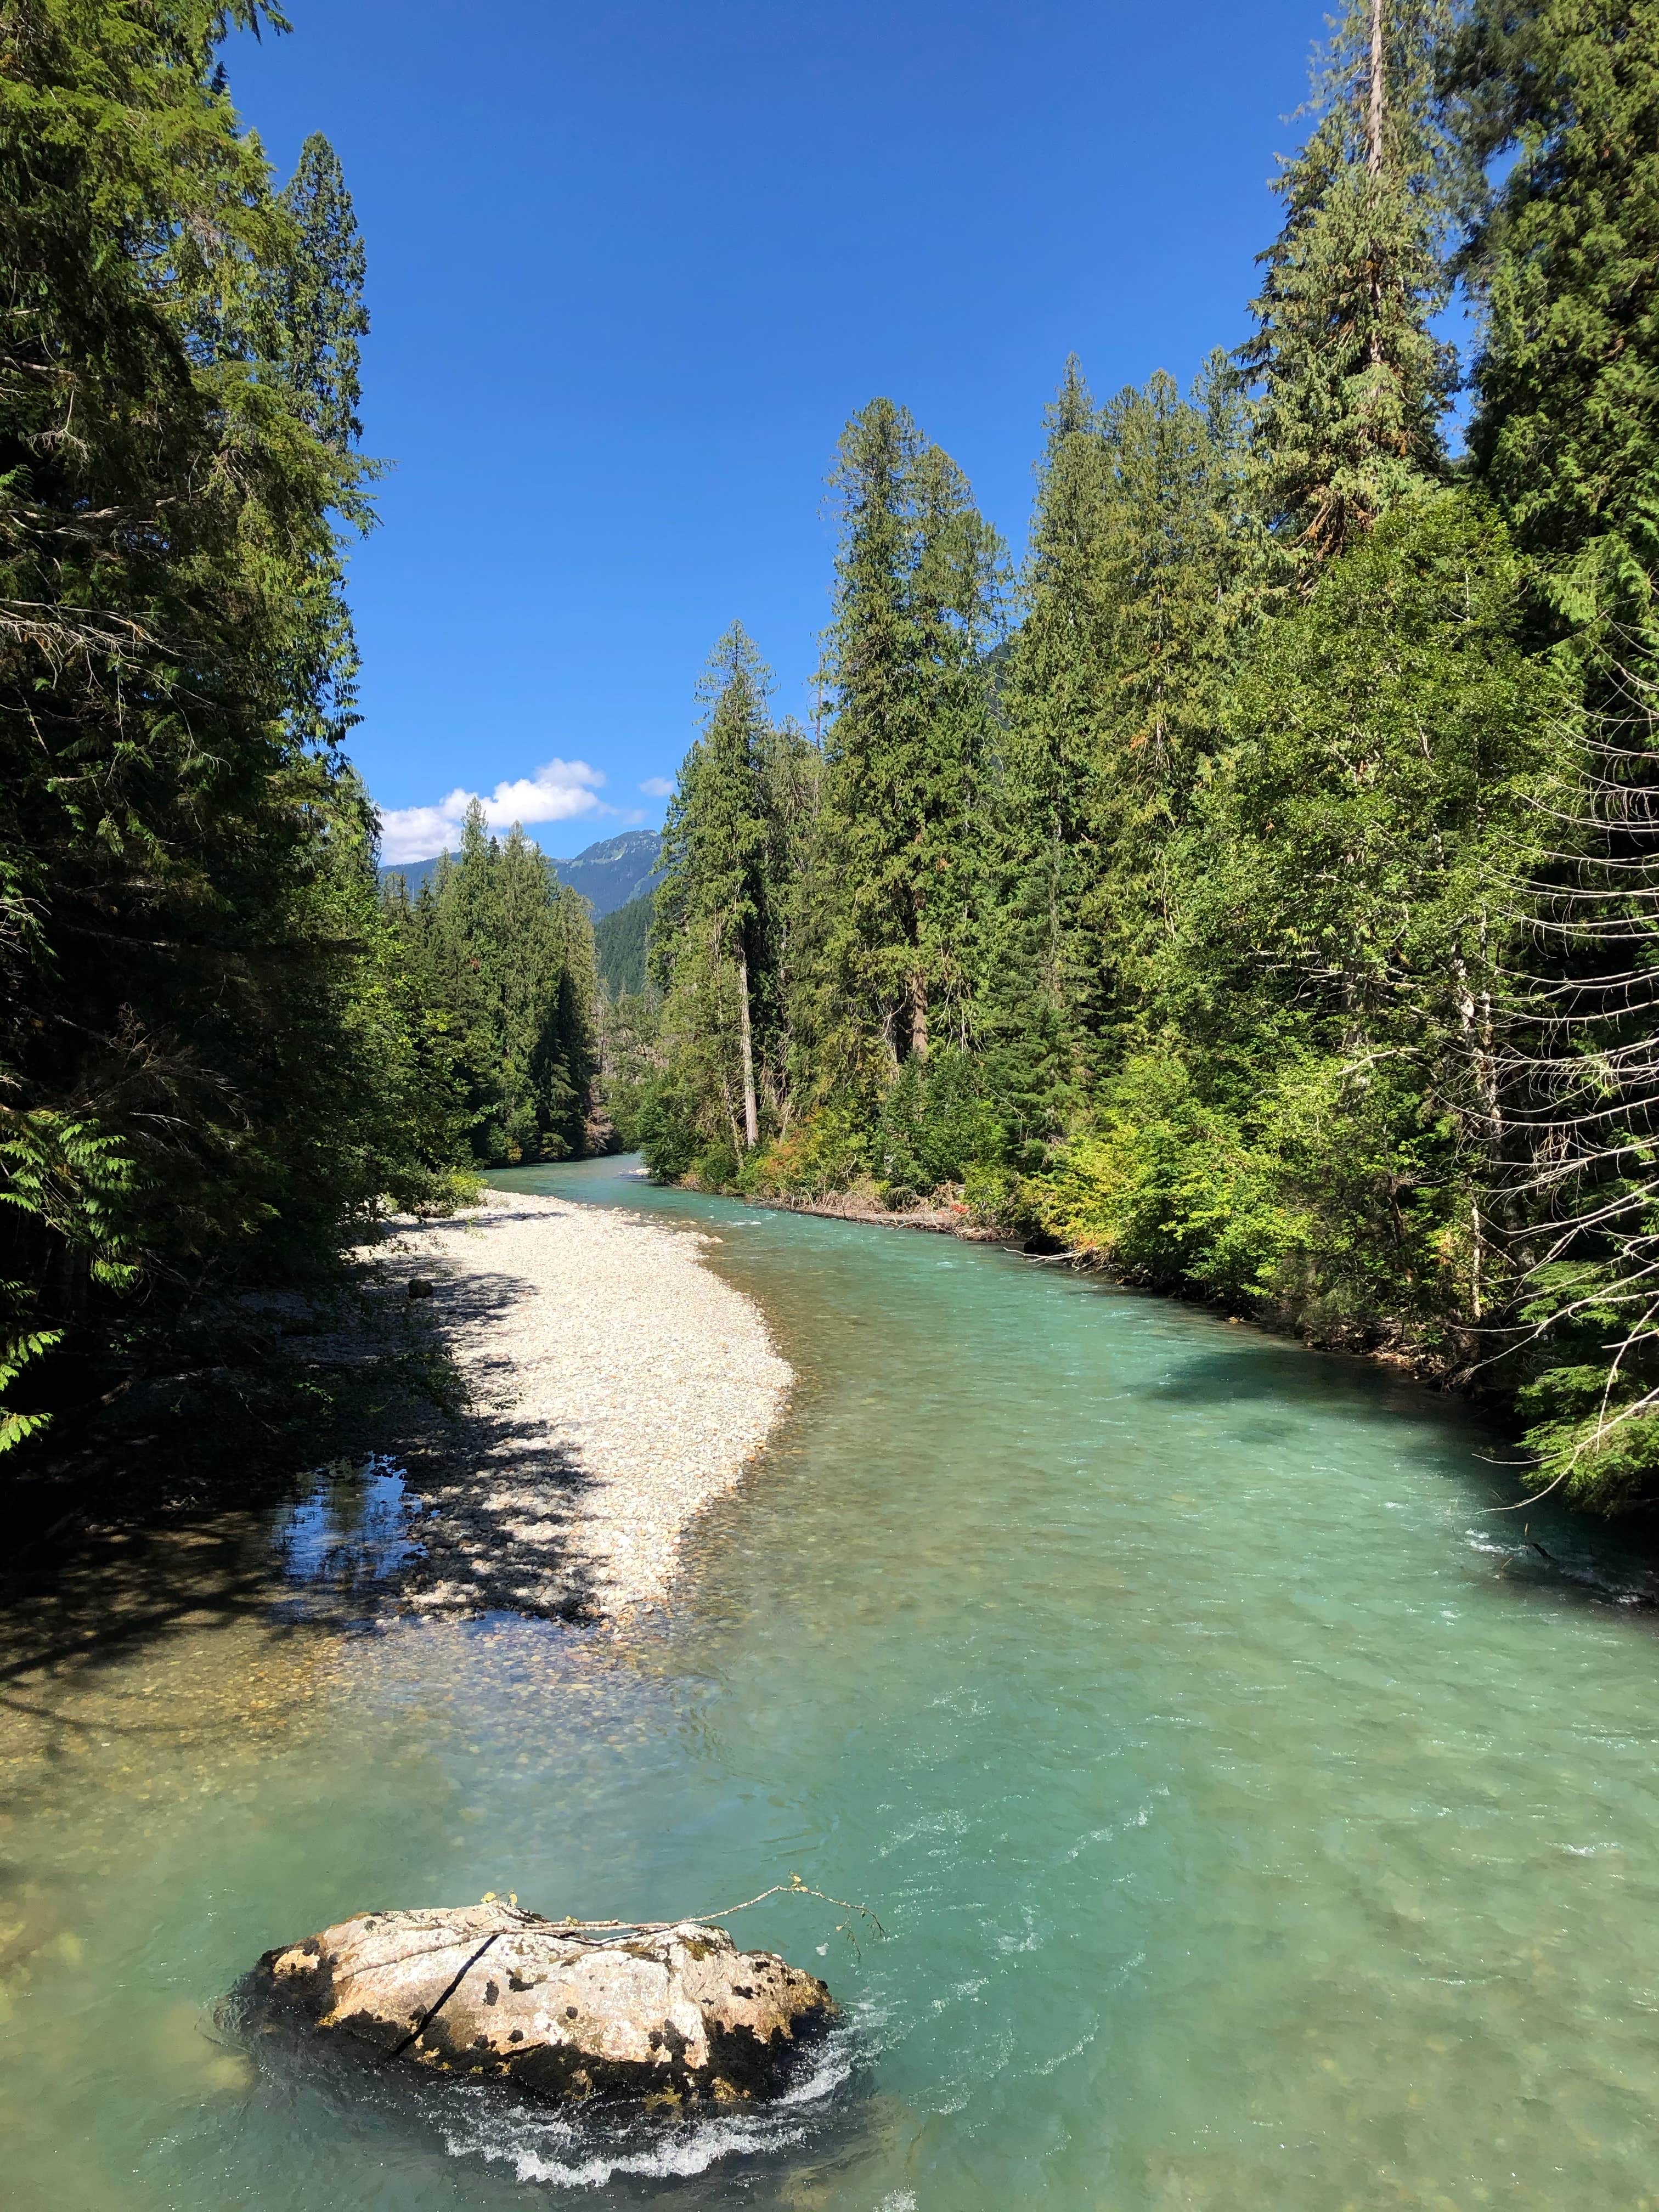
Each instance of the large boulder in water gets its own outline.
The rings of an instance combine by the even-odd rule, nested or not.
[[[825,1984],[768,1952],[739,1952],[724,1929],[689,1921],[669,1927],[599,1929],[549,1921],[490,1900],[476,1907],[375,1912],[359,1916],[263,1958],[253,1977],[256,1997],[371,2052],[459,2077],[494,2080],[542,2100],[581,2099],[605,2094],[690,2100],[762,2096],[784,2085],[798,2051],[831,2022],[836,2011]]]

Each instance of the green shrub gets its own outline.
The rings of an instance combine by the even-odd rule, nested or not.
[[[730,1190],[739,1180],[740,1164],[737,1150],[730,1139],[718,1139],[712,1143],[705,1145],[691,1162],[688,1177],[700,1188],[716,1192]]]
[[[641,1086],[632,1118],[632,1137],[653,1181],[665,1183],[678,1182],[691,1170],[704,1141],[696,1126],[690,1102],[672,1079],[658,1076]]]
[[[1106,1260],[1130,1278],[1157,1284],[1199,1287],[1238,1301],[1271,1291],[1288,1256],[1305,1235],[1305,1226],[1281,1198],[1273,1162],[1252,1146],[1236,1116],[1196,1095],[1188,1072],[1178,1060],[1146,1057],[1132,1060],[1106,1091],[1093,1125],[1070,1142],[1054,1171],[1033,1184],[1042,1227],[1068,1248]]]
[[[744,1186],[757,1196],[816,1200],[847,1188],[868,1170],[868,1140],[864,1116],[848,1102],[813,1110],[786,1133],[759,1151],[745,1165]]]
[[[924,1061],[907,1060],[883,1103],[872,1143],[872,1168],[890,1203],[903,1205],[963,1180],[975,1167],[1000,1164],[1004,1152],[1004,1132],[994,1105],[982,1089],[979,1066],[974,1056],[953,1048],[939,1048]]]

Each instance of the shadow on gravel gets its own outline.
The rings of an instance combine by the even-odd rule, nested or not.
[[[410,1491],[419,1499],[419,1547],[398,1569],[394,1585],[416,1613],[429,1615],[514,1611],[580,1624],[599,1617],[592,1577],[574,1541],[593,1480],[566,1450],[524,1426],[512,1402],[517,1376],[508,1358],[492,1358],[487,1350],[471,1358],[470,1377],[474,1403],[451,1425],[440,1449],[404,1450],[398,1455]],[[536,1291],[524,1279],[439,1258],[388,1255],[381,1270],[386,1284],[400,1287],[415,1277],[431,1285],[431,1295],[418,1304],[440,1343],[464,1338],[487,1347],[491,1332]]]
[[[311,1304],[287,1293],[251,1297],[200,1325],[192,1363],[127,1382],[113,1402],[55,1424],[48,1446],[10,1456],[0,1487],[9,1525],[0,1569],[0,1716],[22,1727],[49,1761],[85,1735],[145,1734],[153,1719],[138,1711],[82,1717],[100,1682],[205,1632],[288,1638],[362,1626],[396,1610],[438,1618],[507,1610],[582,1624],[599,1615],[592,1578],[574,1539],[592,1479],[568,1454],[520,1422],[508,1362],[471,1364],[475,1404],[466,1407],[447,1346],[463,1335],[478,1344],[532,1291],[512,1274],[466,1270],[382,1249],[338,1297]],[[414,1275],[432,1282],[430,1297],[408,1297]]]

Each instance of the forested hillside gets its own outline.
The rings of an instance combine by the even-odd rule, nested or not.
[[[650,896],[637,897],[599,920],[594,927],[596,953],[600,981],[613,1000],[642,993],[646,988],[647,936],[654,900]]]
[[[148,1370],[217,1371],[264,1356],[233,1317],[243,1291],[325,1286],[349,1240],[387,1205],[445,1204],[465,1162],[580,1150],[589,1127],[593,970],[589,926],[513,839],[497,852],[473,836],[459,865],[413,914],[383,907],[376,886],[376,815],[346,757],[357,660],[343,586],[343,544],[371,525],[374,466],[358,450],[364,254],[339,162],[316,136],[283,186],[234,110],[216,50],[226,29],[281,23],[257,1],[22,0],[4,10],[0,87],[0,227],[8,318],[0,394],[0,1450]]]
[[[476,799],[465,819],[459,857],[443,855],[411,902],[400,878],[392,877],[383,895],[383,913],[399,963],[422,1011],[434,1072],[441,1073],[465,1156],[484,1165],[579,1157],[603,1138],[593,1124],[592,1085],[598,1066],[598,994],[593,926],[586,899],[557,880],[551,864],[515,824],[504,841],[490,836]]]
[[[596,920],[602,919],[636,899],[652,894],[660,862],[660,841],[656,832],[635,830],[592,843],[572,860],[552,862],[561,882],[580,892],[586,898]]]
[[[1340,1344],[1379,1347],[1512,1402],[1545,1482],[1609,1507],[1652,1494],[1659,1473],[1654,1175],[1659,504],[1659,0],[1358,0],[1321,56],[1307,138],[1285,168],[1243,344],[1103,400],[1073,361],[1040,427],[1029,542],[1016,558],[976,509],[968,477],[895,398],[874,398],[842,430],[830,482],[839,535],[816,727],[776,714],[772,678],[741,625],[715,645],[666,830],[646,953],[641,914],[606,937],[607,1008],[588,911],[520,831],[492,839],[479,812],[414,899],[377,884],[375,811],[347,757],[357,672],[343,555],[375,518],[359,420],[364,253],[339,162],[315,136],[283,184],[238,117],[218,58],[225,28],[276,22],[257,1],[30,0],[11,9],[0,84],[0,219],[11,322],[0,374],[0,1450],[143,1371],[223,1363],[246,1292],[325,1286],[354,1237],[390,1206],[445,1205],[476,1164],[568,1158],[611,1141],[607,1110],[661,1176],[784,1199],[941,1200],[976,1221]],[[1460,290],[1477,332],[1467,362],[1446,342],[1443,312]]]
[[[1391,1347],[1427,1370],[1473,1379],[1517,1405],[1543,1483],[1610,1507],[1652,1492],[1659,1472],[1655,1071],[1659,511],[1659,0],[1359,1],[1320,58],[1309,136],[1278,181],[1283,225],[1264,252],[1248,341],[1207,361],[1188,392],[1164,374],[1100,402],[1070,362],[1042,428],[1029,545],[1016,564],[977,511],[963,471],[895,400],[876,398],[846,426],[830,483],[839,523],[824,726],[811,735],[773,714],[771,677],[740,627],[714,648],[700,735],[679,773],[650,939],[657,1001],[629,1001],[611,1045],[617,1114],[659,1176],[799,1200],[859,1188],[889,1206],[942,1194],[971,1217],[1335,1344]],[[1458,285],[1476,316],[1464,441],[1450,427],[1462,369],[1438,319]]]

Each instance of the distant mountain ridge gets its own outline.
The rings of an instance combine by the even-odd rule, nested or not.
[[[594,843],[571,860],[552,862],[560,880],[588,897],[597,920],[635,899],[653,891],[660,865],[662,840],[659,832],[634,830]]]
[[[581,892],[589,901],[597,921],[653,890],[660,864],[661,838],[658,832],[635,830],[594,843],[571,859],[549,859],[559,881]],[[437,856],[422,860],[384,866],[379,870],[380,882],[401,876],[411,899],[437,866]]]

